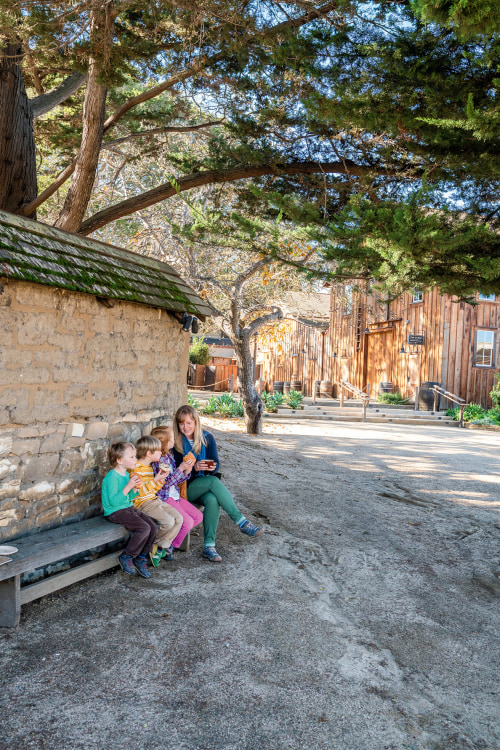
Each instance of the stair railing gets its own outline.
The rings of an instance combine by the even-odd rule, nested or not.
[[[362,408],[363,422],[367,421],[366,420],[366,410],[370,401],[370,389],[371,388],[367,387],[368,393],[367,393],[348,382],[344,380],[340,380],[338,384],[341,390],[340,397],[340,407],[344,407],[344,402],[345,390],[349,393],[362,400]]]
[[[463,399],[455,394],[449,392],[440,386],[433,386],[431,390],[434,390],[434,396],[433,411],[436,412],[438,411],[438,402],[440,395],[458,405],[460,409],[459,420],[459,427],[463,427],[463,416],[464,410],[468,403]]]

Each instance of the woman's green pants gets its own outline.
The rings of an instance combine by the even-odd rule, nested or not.
[[[239,523],[243,518],[243,516],[236,506],[230,493],[223,483],[216,476],[203,476],[194,479],[187,487],[188,501],[204,505],[203,519],[204,529],[204,546],[215,545],[215,540],[219,519],[220,506],[221,506],[235,523]]]

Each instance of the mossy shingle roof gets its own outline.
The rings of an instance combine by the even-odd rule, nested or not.
[[[67,232],[23,217],[0,211],[0,276],[4,276],[104,297],[140,303],[176,312],[188,312],[203,318],[212,314],[206,302],[189,287],[171,266],[165,263],[98,241]]]

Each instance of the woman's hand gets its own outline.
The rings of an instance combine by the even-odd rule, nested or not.
[[[215,470],[216,466],[216,462],[209,460],[204,460],[200,461],[197,461],[194,467],[196,471],[208,471],[210,472]]]

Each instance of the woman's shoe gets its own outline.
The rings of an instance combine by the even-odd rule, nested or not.
[[[221,562],[222,560],[221,556],[216,551],[215,547],[206,547],[203,549],[202,556],[203,558],[208,560],[211,562]]]

